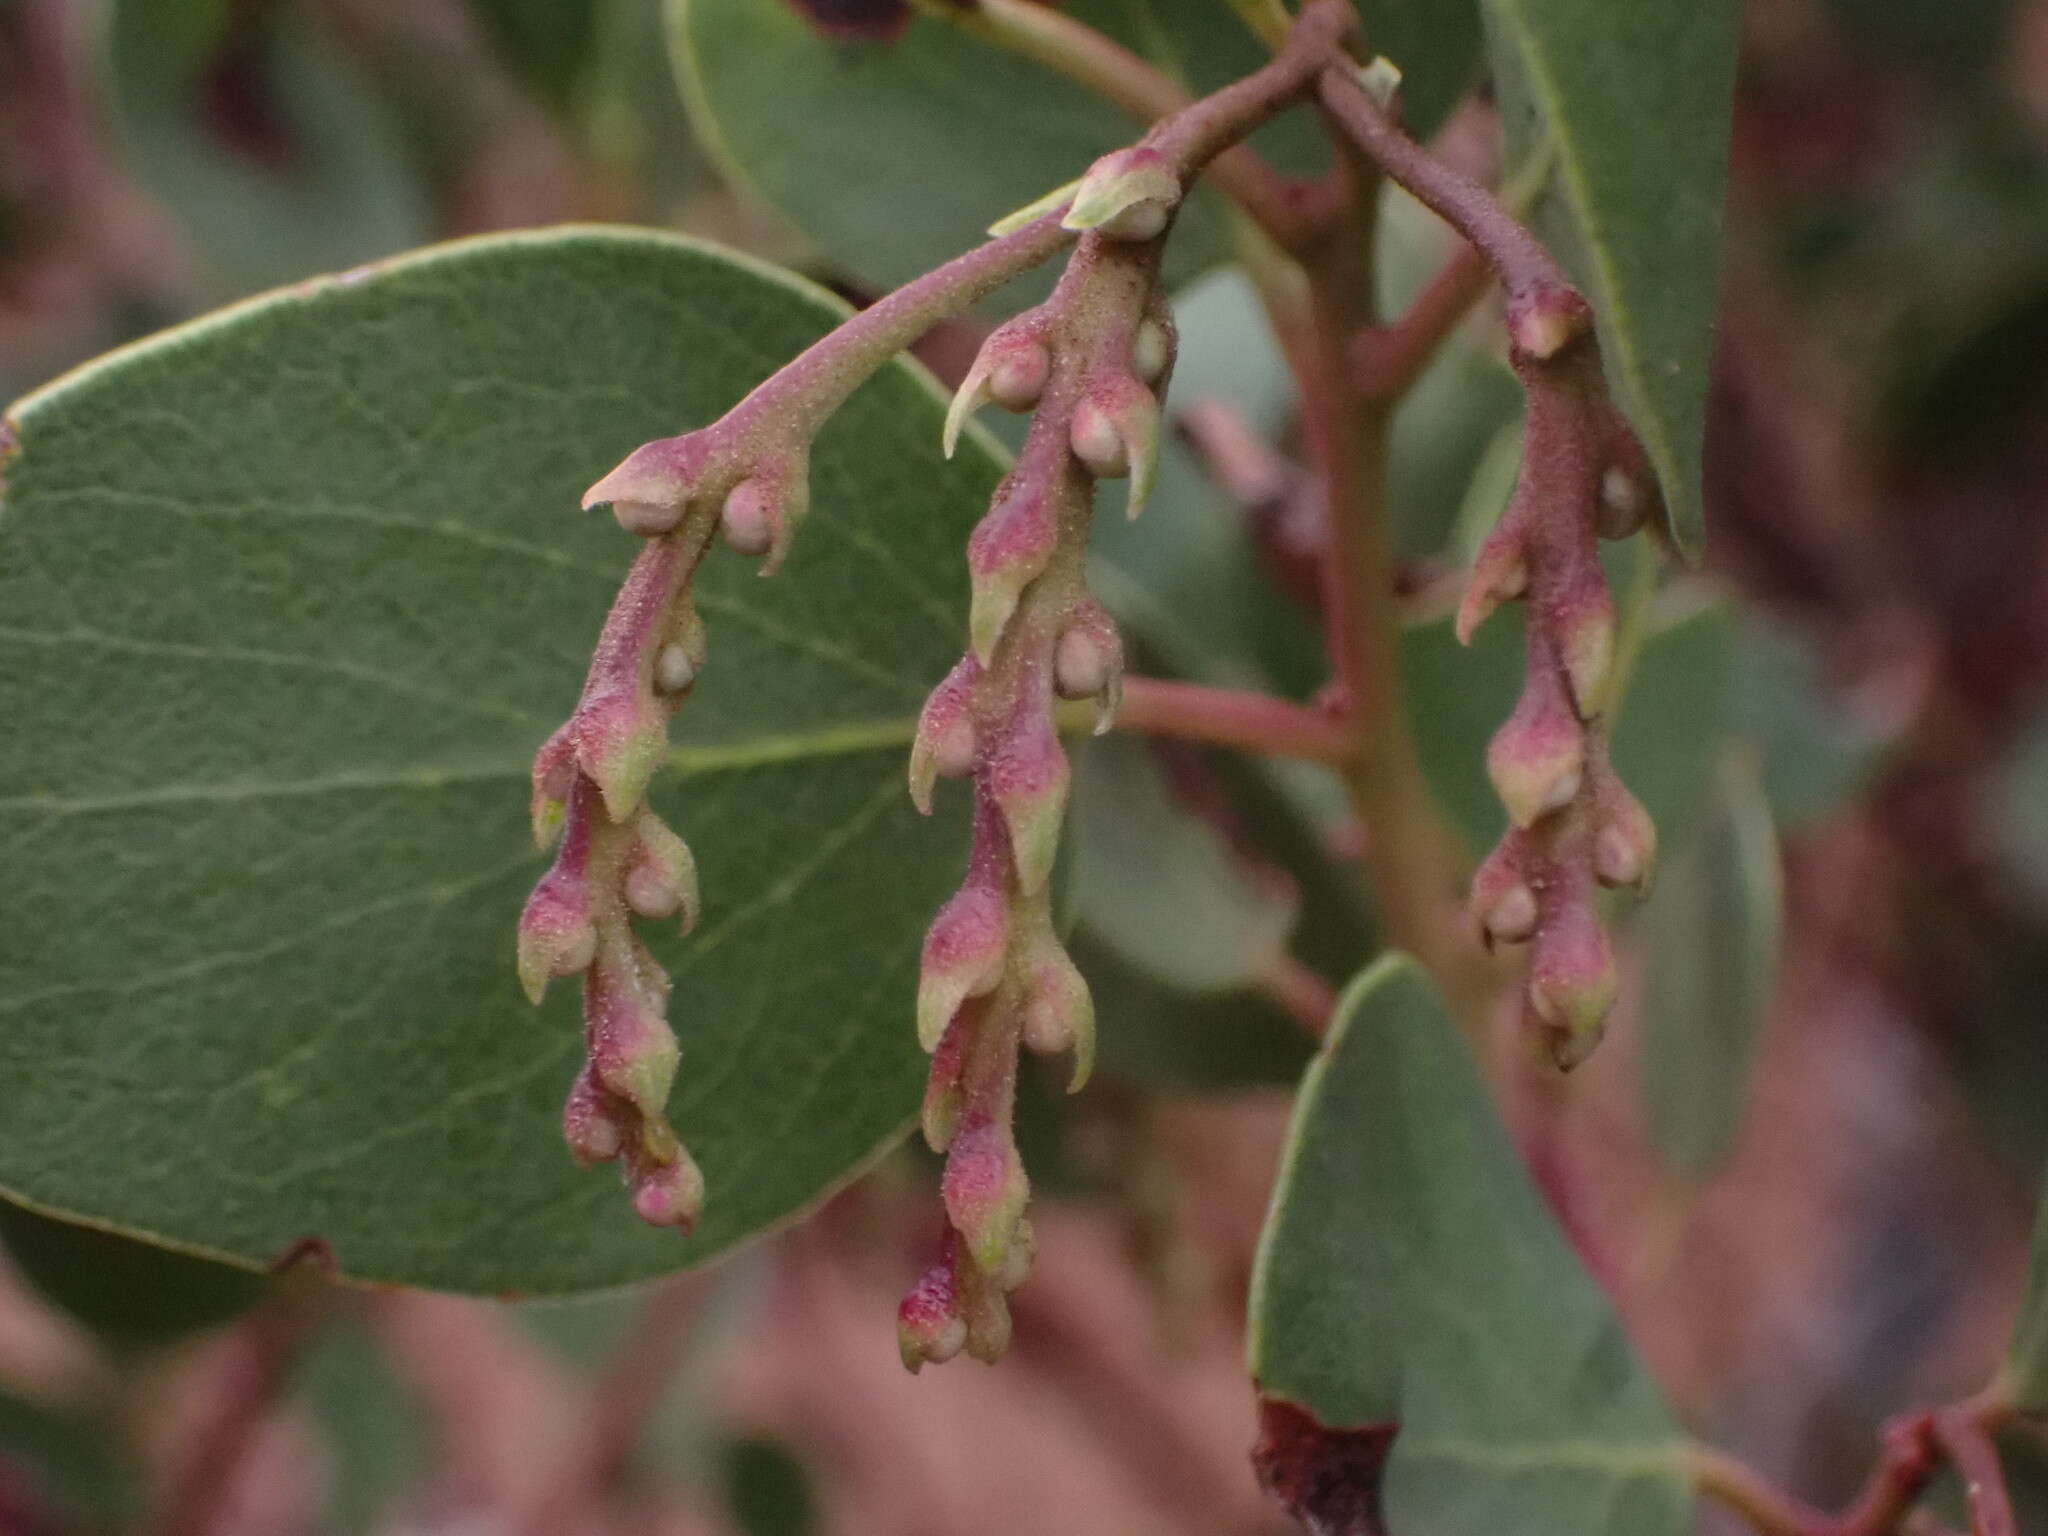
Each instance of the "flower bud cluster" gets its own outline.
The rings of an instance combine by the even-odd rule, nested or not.
[[[1504,601],[1525,602],[1526,672],[1519,701],[1488,747],[1488,771],[1512,825],[1473,878],[1472,920],[1487,945],[1527,943],[1532,949],[1523,996],[1525,1023],[1562,1069],[1578,1065],[1597,1044],[1619,987],[1615,958],[1597,906],[1597,886],[1644,887],[1655,862],[1655,831],[1646,812],[1615,775],[1609,760],[1607,719],[1616,648],[1616,613],[1597,551],[1600,537],[1623,538],[1641,526],[1656,502],[1655,484],[1639,446],[1603,389],[1597,350],[1577,295],[1565,291],[1553,308],[1511,314],[1512,360],[1527,397],[1524,456],[1511,504],[1477,556],[1456,621],[1462,642]]]
[[[1058,700],[1095,699],[1102,729],[1115,712],[1124,658],[1114,623],[1084,587],[1083,569],[1096,480],[1129,477],[1132,514],[1142,507],[1158,451],[1160,404],[1175,350],[1171,317],[1156,289],[1158,244],[1179,193],[1146,162],[1113,165],[1098,209],[1111,208],[1081,243],[1051,300],[992,332],[961,388],[946,428],[949,448],[967,414],[989,400],[1035,414],[1023,451],[969,542],[970,648],[926,701],[909,761],[910,795],[928,811],[938,778],[970,779],[975,806],[966,879],[934,919],[924,945],[917,1008],[919,1040],[933,1056],[922,1118],[926,1141],[947,1158],[941,1188],[947,1226],[940,1253],[899,1309],[899,1346],[909,1369],[965,1352],[988,1361],[1005,1351],[1011,1330],[1006,1298],[1030,1264],[1029,1183],[1011,1131],[1019,1049],[1073,1056],[1072,1087],[1085,1081],[1093,1060],[1094,1016],[1088,989],[1055,932],[1050,887],[1071,772],[1054,723]],[[1129,219],[1109,206],[1128,193],[1137,207],[1163,198],[1169,217]]]
[[[608,503],[621,526],[647,539],[604,625],[576,710],[540,749],[534,762],[532,812],[536,841],[544,848],[559,842],[555,862],[530,895],[519,924],[517,964],[522,986],[537,1005],[552,977],[582,976],[586,1058],[564,1105],[564,1137],[573,1156],[584,1165],[617,1161],[625,1174],[637,1215],[650,1224],[689,1229],[702,1207],[704,1179],[665,1117],[680,1050],[667,1020],[669,978],[634,931],[634,919],[675,921],[688,933],[700,910],[695,861],[686,843],[647,805],[648,789],[668,750],[667,721],[693,689],[706,660],[706,633],[693,601],[693,578],[715,535],[772,570],[784,555],[807,502],[804,452],[734,449],[731,434],[715,428],[644,445],[586,494],[585,506]]]

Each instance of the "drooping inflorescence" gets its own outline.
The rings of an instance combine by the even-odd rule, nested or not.
[[[1456,621],[1463,642],[1502,601],[1524,600],[1526,670],[1520,700],[1489,746],[1487,768],[1512,824],[1473,878],[1473,919],[1487,944],[1528,943],[1531,956],[1524,988],[1524,1019],[1560,1067],[1574,1067],[1596,1046],[1619,987],[1614,955],[1597,906],[1597,886],[1644,887],[1655,859],[1655,831],[1648,814],[1615,774],[1608,756],[1608,720],[1616,657],[1616,613],[1599,556],[1599,539],[1626,537],[1644,524],[1656,501],[1655,483],[1638,444],[1605,392],[1597,347],[1583,301],[1567,289],[1549,289],[1510,309],[1511,358],[1527,399],[1522,465],[1510,504],[1476,559]]]
[[[927,1143],[947,1157],[941,1192],[948,1225],[939,1256],[901,1304],[898,1344],[912,1370],[962,1351],[990,1360],[1006,1349],[1010,1328],[1006,1297],[1029,1269],[1028,1181],[1010,1127],[1019,1050],[1073,1053],[1073,1087],[1085,1080],[1092,1062],[1094,1017],[1086,986],[1055,932],[1050,883],[1071,772],[1053,717],[1058,699],[1095,699],[1102,727],[1115,710],[1123,663],[1116,627],[1085,587],[1083,569],[1096,480],[1128,477],[1130,515],[1142,509],[1158,452],[1160,404],[1175,352],[1172,319],[1157,288],[1159,249],[1179,201],[1180,183],[1165,159],[1142,146],[1104,159],[1081,183],[1067,220],[1090,226],[1050,300],[993,331],[962,385],[947,423],[948,451],[964,417],[986,400],[1034,413],[1025,445],[967,546],[971,593],[968,652],[927,699],[910,761],[910,794],[928,811],[937,778],[972,780],[974,832],[964,883],[938,914],[925,939],[917,1012],[919,1038],[933,1058],[922,1117]]]

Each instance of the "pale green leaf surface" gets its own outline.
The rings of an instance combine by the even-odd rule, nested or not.
[[[1538,212],[1538,221],[1595,306],[1608,374],[1658,473],[1675,542],[1695,558],[1702,542],[1701,447],[1717,299],[1722,214],[1739,8],[1733,0],[1485,0],[1492,60],[1515,160],[1547,141],[1555,158],[1557,192]]]
[[[1257,1261],[1252,1296],[1250,1367],[1262,1393],[1300,1405],[1331,1429],[1400,1423],[1387,1469],[1386,1516],[1394,1536],[1675,1536],[1690,1529],[1692,1502],[1679,1433],[1605,1299],[1578,1263],[1520,1163],[1450,1016],[1419,965],[1402,955],[1373,964],[1347,989],[1331,1032],[1305,1078]]]
[[[1660,1162],[1687,1183],[1700,1183],[1724,1163],[1735,1145],[1776,984],[1782,937],[1782,881],[1777,840],[1753,753],[1739,748],[1725,752],[1706,809],[1687,841],[1666,854],[1642,919],[1647,952],[1641,1019],[1641,1064],[1645,1119]]]
[[[280,293],[113,355],[18,406],[0,530],[0,806],[11,873],[0,938],[0,1185],[36,1205],[255,1266],[309,1233],[328,1240],[345,1275],[458,1289],[555,1293],[622,1283],[703,1259],[797,1210],[889,1142],[914,1108],[923,1067],[907,1018],[921,933],[962,863],[957,795],[928,823],[907,807],[903,753],[922,694],[956,657],[964,630],[961,541],[1000,472],[984,438],[942,461],[937,392],[909,365],[884,370],[826,427],[813,459],[815,509],[784,571],[772,581],[720,550],[701,576],[712,660],[675,730],[675,766],[653,798],[697,849],[707,904],[695,936],[650,938],[673,973],[682,1065],[670,1112],[710,1180],[707,1215],[688,1241],[633,1221],[615,1176],[577,1171],[559,1142],[558,1111],[581,1052],[573,983],[530,1010],[511,973],[513,923],[543,863],[526,832],[527,759],[575,701],[586,654],[637,541],[575,510],[580,491],[639,441],[710,420],[844,312],[809,285],[709,247],[639,232],[582,230],[468,242]]]
[[[1193,992],[1215,992],[1255,984],[1283,950],[1298,911],[1293,891],[1258,872],[1211,821],[1181,800],[1163,765],[1142,738],[1110,737],[1089,743],[1085,770],[1078,778],[1070,827],[1077,916],[1101,943],[1144,971]]]

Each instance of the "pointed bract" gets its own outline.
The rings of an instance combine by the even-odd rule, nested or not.
[[[994,1276],[1002,1269],[1029,1196],[1029,1182],[1007,1126],[990,1119],[964,1127],[952,1141],[942,1182],[942,1196],[950,1219],[982,1274]]]
[[[1584,727],[1565,698],[1557,678],[1540,671],[1531,675],[1513,715],[1496,733],[1488,747],[1488,773],[1515,827],[1525,827],[1570,803],[1581,785],[1584,759]]]
[[[1114,376],[1093,382],[1074,410],[1070,438],[1074,454],[1091,473],[1102,478],[1131,477],[1126,509],[1129,519],[1137,518],[1148,501],[1156,475],[1160,438],[1160,409],[1157,396],[1131,376]]]
[[[534,887],[522,912],[517,931],[517,969],[522,988],[535,1006],[542,1001],[549,978],[579,974],[591,965],[597,943],[588,886],[578,874],[557,867]]]
[[[1178,175],[1165,155],[1149,146],[1139,145],[1109,153],[1096,161],[1082,178],[1061,224],[1067,229],[1079,231],[1097,230],[1112,239],[1137,241],[1153,239],[1163,232],[1184,192]]]
[[[636,1215],[649,1225],[677,1228],[687,1233],[701,1213],[705,1192],[705,1183],[700,1169],[688,1153],[678,1148],[673,1159],[638,1172],[635,1177],[632,1201]]]
[[[1019,708],[990,755],[985,783],[1008,828],[1019,888],[1027,895],[1045,887],[1054,866],[1072,772],[1048,711],[1020,699]]]
[[[570,730],[578,764],[599,788],[608,814],[613,821],[626,821],[638,807],[667,751],[666,713],[651,696],[622,690],[586,699],[571,720]]]
[[[963,1000],[991,991],[1002,978],[1009,930],[1008,906],[991,870],[971,870],[967,881],[938,913],[927,933],[922,952],[917,1004],[917,1025],[919,1042],[927,1052],[935,1051]]]
[[[973,654],[984,667],[988,666],[1026,587],[1043,573],[1057,546],[1058,531],[1055,510],[1044,488],[1012,482],[997,493],[997,500],[970,537],[967,554],[970,577],[970,640]]]
[[[908,778],[910,798],[921,814],[931,814],[933,789],[937,778],[960,778],[972,771],[977,747],[971,711],[973,689],[981,674],[980,665],[971,654],[963,657],[932,691],[922,709],[909,756]]]

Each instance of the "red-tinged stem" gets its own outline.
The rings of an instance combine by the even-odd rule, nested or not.
[[[1176,119],[1176,141],[1151,140],[1156,146],[1184,154],[1184,162],[1194,167],[1209,162],[1213,179],[1269,237],[1285,249],[1298,245],[1314,227],[1306,189],[1278,176],[1241,139],[1309,87],[1352,21],[1343,5],[1315,0],[1297,18],[1271,65],[1196,104],[1181,85],[1150,62],[1090,26],[1036,0],[980,0],[968,7],[941,2],[928,9],[972,34],[1057,71],[1144,122]]]
[[[1319,973],[1283,951],[1274,958],[1260,979],[1261,990],[1314,1038],[1321,1040],[1327,1033],[1338,1003],[1337,993]]]
[[[577,1527],[578,1519],[599,1505],[628,1462],[683,1357],[691,1336],[691,1326],[713,1281],[699,1272],[671,1279],[652,1291],[595,1393],[580,1442],[551,1493],[540,1501],[523,1527],[527,1536],[548,1536]]]
[[[1353,345],[1353,358],[1360,390],[1376,401],[1392,402],[1404,398],[1441,346],[1487,290],[1493,275],[1486,261],[1471,244],[1461,241],[1396,323],[1362,330]]]
[[[1060,226],[1063,207],[1052,210],[1011,233],[994,238],[897,289],[850,318],[761,383],[715,425],[727,439],[764,438],[807,440],[863,381],[936,324],[955,315],[1070,244],[1077,234]]]
[[[1695,1486],[1734,1510],[1762,1536],[1890,1536],[1939,1471],[1945,1454],[1936,1432],[1937,1413],[1920,1412],[1902,1416],[1887,1424],[1881,1437],[1882,1457],[1861,1495],[1841,1514],[1832,1516],[1787,1495],[1737,1459],[1711,1447],[1693,1446],[1687,1456]]]
[[[175,1473],[161,1510],[148,1529],[152,1536],[209,1536],[222,1526],[240,1472],[267,1417],[277,1405],[321,1317],[332,1260],[323,1248],[293,1250],[278,1266],[278,1292],[247,1316],[227,1338],[210,1417],[196,1429],[190,1449]]]
[[[1318,82],[1318,97],[1329,116],[1372,162],[1460,233],[1495,271],[1511,296],[1538,294],[1547,291],[1571,291],[1572,284],[1541,244],[1485,187],[1439,159],[1406,135],[1347,66],[1327,69]]]
[[[2017,1536],[2017,1525],[1999,1456],[1992,1438],[1992,1427],[1983,1416],[1964,1405],[1936,1411],[1933,1417],[1933,1436],[1963,1481],[1971,1536]]]
[[[1126,678],[1116,723],[1119,728],[1222,745],[1264,755],[1340,763],[1351,753],[1353,742],[1349,726],[1326,713],[1266,695],[1149,678]]]

